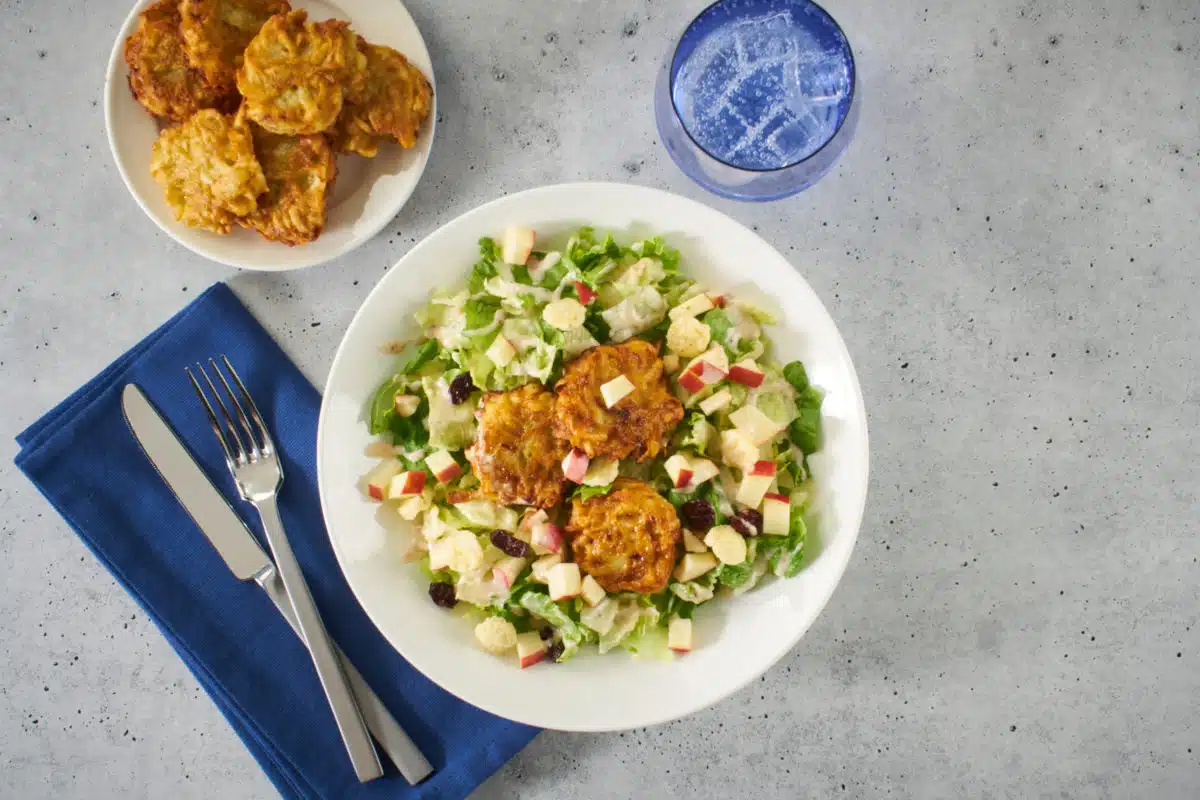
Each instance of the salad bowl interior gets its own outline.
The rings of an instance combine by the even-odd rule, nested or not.
[[[763,240],[733,220],[698,203],[660,191],[617,184],[571,184],[536,189],[502,198],[465,214],[427,237],[386,273],[354,317],[337,352],[326,385],[318,435],[318,478],[323,510],[333,548],[349,584],[369,617],[399,653],[430,679],[463,700],[500,716],[539,727],[585,731],[626,729],[664,722],[706,708],[757,678],[795,645],[826,604],[846,568],[861,521],[867,488],[868,450],[865,410],[851,359],[832,319],[799,272]],[[778,320],[766,329],[777,362],[803,361],[810,381],[823,392],[821,450],[811,457],[810,528],[803,569],[794,577],[766,582],[747,593],[698,607],[693,618],[695,649],[672,659],[634,657],[619,649],[604,655],[585,651],[566,662],[520,669],[514,659],[493,656],[475,645],[472,629],[478,618],[438,608],[430,599],[428,578],[406,557],[413,533],[392,505],[375,503],[363,493],[361,478],[378,463],[367,426],[370,400],[380,383],[396,372],[399,359],[386,345],[420,335],[414,316],[436,292],[461,288],[479,257],[479,241],[515,226],[535,229],[539,242],[562,242],[584,225],[625,243],[658,237],[680,252],[680,271],[714,292],[727,293],[774,310]]]

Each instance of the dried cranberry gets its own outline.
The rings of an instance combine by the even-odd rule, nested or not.
[[[529,544],[515,537],[511,534],[503,530],[497,529],[492,532],[490,538],[493,545],[509,556],[520,557],[524,558],[532,555],[532,549]]]
[[[756,536],[762,532],[763,520],[761,513],[756,510],[755,509],[742,509],[731,519],[730,524],[740,533],[744,536]]]
[[[715,511],[711,503],[703,499],[693,499],[684,503],[680,509],[685,523],[690,529],[700,532],[706,532],[716,524],[716,516]]]
[[[548,627],[543,627],[539,632],[540,637],[543,641],[547,641],[553,638],[554,633],[552,628]]]
[[[440,607],[449,609],[454,608],[457,603],[454,586],[452,584],[444,582],[431,582],[429,589],[429,594],[433,602]]]
[[[469,373],[464,372],[456,377],[450,384],[449,389],[449,398],[452,405],[459,405],[466,401],[470,394],[476,390],[476,388]]]
[[[562,655],[565,649],[564,643],[560,640],[554,642],[547,647],[546,656],[551,662],[557,662]]]

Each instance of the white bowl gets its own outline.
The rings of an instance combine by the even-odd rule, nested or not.
[[[465,701],[500,716],[540,727],[585,731],[624,729],[665,722],[705,708],[753,681],[788,651],[807,630],[830,597],[849,560],[863,514],[868,478],[868,442],[865,409],[852,362],[837,328],[817,296],[792,265],[762,239],[725,215],[687,199],[648,188],[599,183],[551,186],[504,197],[465,214],[431,234],[385,274],[352,320],[331,367],[320,415],[317,462],[321,501],[333,547],[351,588],[373,622],[399,653],[433,681]],[[377,384],[396,369],[396,359],[381,353],[380,344],[416,333],[412,314],[435,288],[463,283],[478,255],[477,240],[513,225],[532,226],[540,236],[562,235],[584,224],[614,231],[622,240],[658,233],[681,251],[683,270],[715,289],[765,293],[783,310],[783,320],[770,331],[781,361],[802,359],[814,384],[824,389],[824,449],[811,459],[819,492],[814,505],[820,522],[811,543],[815,557],[796,578],[772,581],[742,596],[701,607],[695,621],[697,649],[668,663],[634,659],[624,652],[582,654],[568,662],[519,670],[513,658],[495,658],[475,646],[470,621],[437,608],[428,598],[427,583],[415,565],[400,563],[404,524],[394,512],[364,498],[357,482],[377,462],[363,453],[371,440],[364,423],[366,404]]]
[[[176,220],[149,168],[153,144],[160,130],[157,121],[134,99],[128,85],[128,69],[124,59],[125,40],[137,27],[139,13],[153,0],[140,0],[119,31],[110,60],[105,86],[105,116],[109,142],[120,173],[128,189],[146,214],[166,233],[193,252],[226,265],[253,270],[280,271],[316,265],[345,254],[371,238],[395,217],[414,191],[427,162],[433,139],[436,116],[436,85],[430,119],[424,126],[414,148],[406,150],[395,144],[384,144],[375,159],[338,155],[338,173],[330,200],[326,227],[316,242],[294,247],[264,239],[257,232],[237,227],[227,236],[189,227]],[[373,43],[390,46],[402,53],[434,83],[432,65],[425,43],[411,16],[398,0],[294,0],[292,7],[307,10],[312,21],[335,18],[348,20],[355,31]]]

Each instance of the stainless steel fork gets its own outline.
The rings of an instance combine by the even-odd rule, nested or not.
[[[224,398],[204,366],[197,362],[195,369],[203,379],[221,413],[220,420],[203,387],[190,367],[186,371],[205,409],[214,432],[218,439],[240,495],[255,506],[260,516],[269,546],[358,779],[366,782],[382,776],[382,767],[333,645],[319,616],[301,570],[288,542],[277,507],[277,492],[283,480],[283,473],[274,444],[256,405],[227,357],[222,356],[222,362],[237,388],[235,392],[218,363],[210,357],[209,364],[224,391]]]

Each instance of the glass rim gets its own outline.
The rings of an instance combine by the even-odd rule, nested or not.
[[[815,150],[802,158],[782,166],[762,169],[735,165],[715,155],[697,141],[684,121],[675,100],[674,91],[676,77],[674,66],[684,39],[700,19],[714,9],[731,0],[714,0],[694,17],[683,30],[671,52],[666,65],[668,72],[668,95],[673,113],[685,135],[704,154],[722,165],[738,171],[765,175],[784,171],[803,164],[819,156],[837,137],[851,115],[851,108],[857,95],[857,70],[853,49],[845,32],[835,18],[822,6],[814,0],[792,0],[814,8],[827,18],[845,43],[848,56],[850,83],[850,94],[845,113],[841,114],[837,125],[829,137]]]

